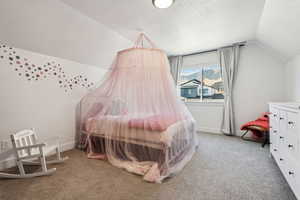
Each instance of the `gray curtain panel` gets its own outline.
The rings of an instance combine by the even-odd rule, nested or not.
[[[224,100],[223,117],[221,129],[222,132],[227,135],[236,135],[235,124],[235,115],[234,110],[233,93],[234,85],[238,68],[239,58],[239,45],[233,45],[235,46],[222,48],[218,50],[219,61],[221,68],[221,72],[224,84],[224,93],[225,91]]]
[[[170,70],[174,80],[175,84],[178,85],[180,80],[179,81],[180,77],[180,72],[182,68],[183,58],[182,56],[173,56],[169,57],[170,66]]]

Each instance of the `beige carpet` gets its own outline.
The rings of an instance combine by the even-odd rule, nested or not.
[[[65,164],[55,165],[58,170],[54,175],[48,177],[44,177],[22,180],[6,180],[0,179],[0,200],[45,200],[76,199],[89,200],[89,199],[106,200],[192,200],[295,200],[294,196],[279,170],[270,156],[268,152],[268,147],[262,148],[256,143],[243,141],[238,138],[203,133],[199,134],[200,146],[192,161],[186,166],[182,172],[175,177],[169,179],[162,184],[152,184],[144,182],[141,177],[128,173],[125,171],[114,167],[103,161],[94,160],[90,160],[85,157],[84,153],[78,150],[69,151],[64,154],[71,158]]]

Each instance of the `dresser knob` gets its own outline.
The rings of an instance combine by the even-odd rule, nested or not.
[[[291,171],[287,172],[290,174],[288,175],[293,175],[295,173]]]
[[[277,130],[274,130],[273,133],[277,133]]]
[[[283,161],[285,159],[281,158],[280,157],[280,161]]]
[[[281,117],[278,119],[283,120],[285,119]]]
[[[295,123],[291,121],[289,121],[289,122],[287,123],[291,125]]]
[[[277,151],[277,149],[274,149],[274,151]]]
[[[289,143],[288,147],[291,148],[294,146],[290,144]]]
[[[285,137],[281,136],[280,135],[280,139],[283,139]]]

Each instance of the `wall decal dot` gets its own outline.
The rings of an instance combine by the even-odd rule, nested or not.
[[[19,76],[24,76],[29,81],[38,81],[51,78],[55,78],[58,79],[58,84],[60,88],[64,88],[67,93],[68,90],[72,90],[75,86],[79,87],[88,88],[94,84],[91,82],[89,82],[87,78],[79,74],[79,75],[71,77],[67,76],[60,63],[55,63],[55,61],[50,61],[45,63],[41,65],[37,65],[32,63],[25,57],[24,57],[11,47],[7,47],[6,45],[0,45],[0,48],[4,48],[3,51],[0,51],[0,59],[7,59],[9,64],[14,67],[14,71],[17,71]],[[22,64],[22,61],[26,63]],[[23,65],[27,67],[23,68]]]

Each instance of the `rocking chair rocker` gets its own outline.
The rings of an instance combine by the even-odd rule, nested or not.
[[[12,145],[16,159],[16,163],[19,170],[19,174],[0,173],[0,178],[29,178],[53,174],[56,170],[56,168],[47,169],[47,164],[61,163],[68,159],[68,157],[61,157],[61,152],[60,145],[56,145],[48,146],[44,143],[37,143],[37,138],[34,129],[24,130],[11,135]],[[31,173],[26,174],[24,169],[24,165],[41,165],[43,171]],[[50,161],[46,161],[46,156],[53,151],[56,151],[56,159]]]

